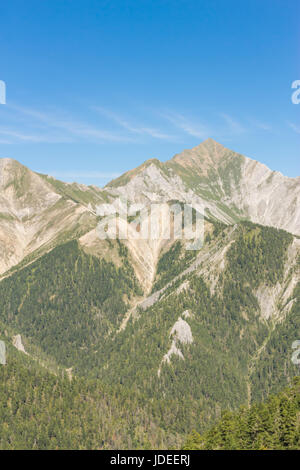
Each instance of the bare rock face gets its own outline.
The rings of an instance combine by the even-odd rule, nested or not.
[[[122,177],[108,185],[113,194],[126,196],[130,201],[147,202],[164,202],[172,200],[178,200],[183,202],[204,204],[208,214],[226,223],[233,223],[241,218],[245,218],[259,224],[272,226],[283,229],[295,234],[300,234],[300,177],[294,178],[285,177],[281,173],[272,171],[263,164],[232,151],[211,139],[207,139],[200,145],[190,150],[185,150],[164,164],[155,159],[145,163],[133,172],[129,172]]]
[[[193,338],[192,334],[191,329],[188,323],[180,317],[179,317],[177,321],[174,325],[172,329],[170,334],[173,338],[179,342],[184,344],[188,344],[193,342]]]
[[[0,162],[0,247],[2,255],[0,259],[0,273],[5,271],[20,261],[27,253],[26,248],[33,238],[37,228],[37,218],[46,210],[50,208],[60,199],[59,195],[54,193],[37,175],[13,160],[3,158]]]
[[[300,239],[295,237],[289,247],[285,264],[284,276],[282,282],[275,285],[274,286],[260,285],[256,292],[256,296],[259,304],[262,318],[267,319],[272,318],[279,322],[290,310],[296,300],[296,299],[293,295],[295,289],[300,280],[300,269],[297,262],[300,255]]]
[[[264,165],[246,158],[241,168],[241,181],[238,187],[233,190],[230,203],[236,205],[251,221],[265,225],[273,226],[290,232],[296,234],[300,234],[300,177],[296,178],[289,178],[284,176],[278,172],[272,172]]]
[[[19,334],[13,337],[13,346],[19,351],[25,353],[23,354],[27,354],[23,345],[21,335]]]
[[[53,189],[36,174],[17,162],[11,159],[0,159],[0,182],[1,212],[5,210],[12,215],[20,219],[28,217],[39,210],[41,211],[48,207],[52,206],[61,197],[53,191]]]
[[[41,248],[47,251],[47,246],[52,247],[56,239],[61,239],[64,233],[72,231],[81,221],[83,230],[85,230],[84,224],[88,224],[93,217],[84,205],[76,203],[72,200],[62,196],[56,188],[40,175],[36,174],[12,159],[0,159],[0,275],[18,263],[37,249]]]
[[[180,344],[189,344],[193,343],[193,338],[191,329],[187,321],[182,319],[180,316],[171,329],[170,336],[172,340],[171,346],[167,353],[164,355],[160,366],[158,370],[158,377],[160,377],[162,364],[165,363],[170,364],[172,355],[180,357],[183,361],[184,359],[183,352],[179,349]],[[182,315],[186,318],[190,315],[188,311],[184,311]]]
[[[0,340],[0,365],[5,365],[6,363],[6,347],[5,342],[4,342]]]

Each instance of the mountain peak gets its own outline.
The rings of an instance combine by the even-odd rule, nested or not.
[[[211,138],[207,138],[195,147],[194,147],[195,149],[201,147],[205,147],[218,146],[223,147],[223,145]]]
[[[0,158],[0,167],[1,169],[6,168],[22,168],[20,167],[26,168],[21,163],[14,159],[5,157],[6,158]]]
[[[137,167],[128,171],[122,175],[115,179],[114,179],[107,184],[106,187],[111,187],[122,186],[130,182],[130,180],[142,172],[147,168],[152,165],[154,165],[157,167],[162,168],[164,165],[161,161],[156,158],[150,158]]]
[[[178,164],[185,168],[196,168],[205,174],[207,174],[208,169],[213,166],[213,168],[221,162],[225,156],[233,155],[239,155],[234,152],[228,149],[221,144],[217,142],[211,138],[208,138],[201,143],[195,147],[191,149],[185,149],[180,153],[175,155],[170,161],[171,164],[174,163]]]
[[[9,158],[0,158],[0,188],[2,189],[10,184],[14,181],[21,180],[21,178],[24,182],[24,178],[28,178],[34,173],[16,160]]]

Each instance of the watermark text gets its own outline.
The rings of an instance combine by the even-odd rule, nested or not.
[[[291,99],[293,104],[299,104],[300,102],[300,80],[295,80],[292,84],[292,89],[296,89],[295,90],[292,95]]]
[[[6,347],[4,342],[2,341],[0,341],[0,365],[5,365],[6,363]]]
[[[6,85],[4,81],[0,80],[0,104],[6,104]]]
[[[157,203],[152,203],[147,206],[141,203],[129,204],[127,200],[118,198],[112,204],[102,204],[97,206],[96,213],[101,219],[97,227],[97,233],[100,239],[147,240],[170,239],[191,241],[184,246],[189,250],[198,250],[202,247],[204,238],[204,208],[201,204]]]

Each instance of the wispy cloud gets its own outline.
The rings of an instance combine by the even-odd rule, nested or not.
[[[235,119],[229,115],[225,113],[220,113],[220,117],[225,121],[227,129],[230,134],[241,134],[245,132],[246,132],[246,130],[242,125],[242,124]]]
[[[174,136],[170,135],[155,128],[150,127],[146,126],[140,126],[134,125],[127,120],[117,114],[106,109],[105,108],[96,106],[96,107],[91,108],[111,120],[118,124],[119,126],[133,134],[142,135],[147,135],[157,139],[170,140],[174,140]]]
[[[22,133],[18,131],[10,129],[4,128],[0,128],[0,135],[2,135],[6,136],[12,140],[7,140],[4,142],[8,143],[12,143],[16,140],[19,141],[36,143],[45,141],[45,136],[41,135],[33,135],[25,133]],[[50,140],[48,136],[47,141],[48,143]]]
[[[288,122],[289,127],[295,132],[299,134],[300,134],[300,126],[293,124],[295,123]]]
[[[211,130],[205,125],[198,122],[193,122],[181,114],[172,112],[167,112],[160,114],[176,127],[180,129],[191,136],[203,139],[208,138],[211,134]]]
[[[250,124],[254,126],[256,128],[266,131],[270,131],[272,130],[272,126],[270,124],[254,119],[250,119]]]
[[[106,130],[82,121],[73,118],[67,115],[57,112],[55,114],[42,112],[34,109],[12,105],[9,107],[19,114],[32,118],[29,123],[27,119],[26,125],[34,130],[38,129],[39,133],[28,133],[23,130],[21,131],[13,127],[2,129],[0,127],[0,133],[4,134],[17,141],[38,142],[77,142],[78,140],[104,142],[104,141],[117,142],[131,142],[134,140],[127,135],[123,135],[117,132]]]
[[[187,134],[200,139],[205,139],[214,135],[224,135],[224,136],[241,134],[247,131],[242,124],[228,114],[224,113],[219,113],[218,116],[222,118],[222,124],[216,122],[213,124],[205,122],[198,120],[192,120],[180,113],[170,112],[165,112],[161,115],[170,122],[176,127],[180,129]]]
[[[100,107],[91,108],[104,116],[110,121],[114,121],[121,129],[108,130],[96,125],[77,119],[62,111],[49,112],[45,112],[30,108],[14,105],[10,105],[6,108],[14,113],[16,123],[14,122],[10,127],[0,128],[0,133],[11,139],[5,139],[6,143],[26,142],[37,143],[42,142],[53,143],[61,143],[65,142],[69,143],[81,141],[104,142],[138,142],[137,136],[148,136],[155,139],[174,141],[177,138],[152,126],[136,125],[131,123],[117,114]],[[23,127],[22,124],[22,116],[23,118]]]
[[[272,131],[271,125],[256,119],[245,118],[246,126],[238,119],[227,113],[215,113],[205,117],[201,116],[192,118],[180,112],[168,109],[156,111],[156,125],[146,125],[134,119],[128,119],[112,110],[99,106],[91,106],[85,109],[85,119],[78,119],[71,114],[63,110],[44,111],[16,105],[10,104],[5,107],[5,112],[1,111],[1,116],[6,117],[5,126],[0,127],[0,144],[25,143],[71,143],[84,142],[103,143],[107,142],[118,143],[140,143],[148,138],[162,140],[170,142],[178,142],[184,138],[184,134],[202,140],[210,137],[226,139],[230,139],[242,134],[260,129],[264,131]],[[299,134],[299,127],[289,122],[289,126]]]

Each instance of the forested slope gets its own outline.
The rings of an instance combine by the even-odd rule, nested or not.
[[[252,405],[250,409],[243,407],[237,413],[228,412],[224,412],[219,422],[207,432],[201,435],[195,431],[190,435],[184,447],[185,450],[235,450],[239,449],[246,450],[284,450],[295,449],[300,450],[300,377],[295,377],[291,386],[280,393],[269,397],[264,403]]]
[[[175,425],[178,433],[196,427],[202,430],[211,422],[219,417],[222,409],[234,409],[252,400],[260,399],[259,386],[255,378],[257,368],[261,366],[259,357],[251,370],[252,361],[258,351],[272,335],[274,325],[292,324],[299,315],[299,300],[291,310],[285,310],[286,304],[279,306],[272,317],[265,319],[263,307],[258,300],[258,291],[261,285],[268,289],[278,289],[278,297],[286,295],[286,285],[293,274],[286,272],[287,256],[294,237],[283,231],[245,223],[233,229],[224,228],[212,235],[207,258],[196,269],[173,281],[174,265],[169,263],[168,254],[161,258],[158,280],[163,273],[164,279],[171,283],[154,304],[146,309],[141,309],[130,319],[125,330],[116,335],[106,356],[105,368],[100,370],[101,378],[109,383],[121,383],[129,388],[146,390],[149,396],[162,396],[174,400],[174,412],[178,416]],[[276,372],[269,377],[274,391],[279,391],[298,370],[291,362],[292,342],[298,337],[295,329],[287,340],[284,361],[291,364],[282,379]],[[180,341],[180,334],[171,334],[179,319],[180,325],[191,334],[191,342]],[[297,290],[292,290],[286,302],[300,297]],[[273,353],[275,362],[280,346],[280,341]],[[266,374],[260,378],[262,384],[266,379]],[[165,359],[169,351],[169,361]],[[216,254],[212,251],[216,245]]]
[[[108,406],[115,406],[115,392],[126,397],[125,415],[143,413],[129,433],[132,444],[127,442],[128,427],[124,422],[124,433],[120,427],[120,447],[138,446],[135,433],[147,436],[154,447],[177,446],[193,428],[203,431],[219,418],[223,409],[236,410],[240,406],[262,400],[268,391],[276,393],[285,386],[299,370],[291,362],[292,342],[298,338],[299,310],[299,254],[298,239],[284,231],[245,222],[233,226],[217,225],[207,238],[202,250],[190,255],[179,241],[160,257],[154,285],[163,290],[145,308],[138,304],[132,311],[124,328],[119,328],[133,303],[142,298],[142,292],[134,274],[127,251],[122,244],[118,245],[120,265],[86,254],[75,241],[60,246],[0,282],[0,320],[10,335],[21,334],[27,351],[34,357],[38,349],[61,369],[72,368],[73,386],[83,387],[93,383],[112,390],[108,395]],[[114,445],[107,433],[103,445]],[[271,307],[265,299],[273,299]],[[58,386],[69,386],[66,381]],[[26,372],[23,376],[26,388]],[[137,405],[136,396],[142,405]]]
[[[124,390],[120,387],[102,386],[99,381],[75,377],[70,381],[67,374],[59,373],[55,375],[39,365],[35,360],[17,351],[7,343],[7,364],[0,367],[0,449],[122,449],[179,447],[183,437],[175,434],[161,426],[162,416],[162,406],[154,402],[150,403],[146,396]],[[5,337],[0,336],[1,340],[7,341]]]
[[[66,367],[80,367],[82,372],[91,369],[91,360],[100,342],[118,327],[128,307],[129,300],[132,296],[141,294],[141,290],[126,256],[127,254],[125,247],[120,245],[120,255],[124,262],[119,268],[114,264],[87,254],[80,247],[75,240],[58,247],[49,253],[13,275],[4,279],[0,284],[0,319],[25,337],[30,342],[37,345],[46,353]],[[91,359],[87,361],[86,350]]]

